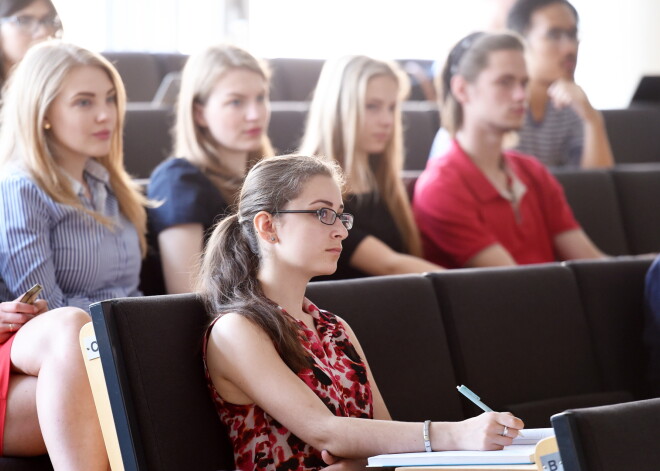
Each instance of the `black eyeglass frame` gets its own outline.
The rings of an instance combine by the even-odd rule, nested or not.
[[[281,210],[272,212],[271,214],[284,214],[288,213],[299,214],[316,214],[320,222],[326,225],[333,225],[336,221],[339,217],[339,219],[347,230],[349,230],[353,227],[354,217],[351,213],[338,213],[332,209],[323,207],[317,210]],[[322,214],[323,211],[328,211],[335,215],[334,216],[331,222],[324,222]]]

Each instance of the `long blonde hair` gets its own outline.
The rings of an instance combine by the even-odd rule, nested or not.
[[[108,172],[110,185],[119,203],[120,212],[137,228],[142,254],[146,253],[146,207],[147,201],[123,167],[123,129],[126,100],[125,88],[116,69],[102,56],[72,44],[51,40],[32,47],[10,77],[5,87],[0,115],[0,170],[12,163],[19,163],[36,183],[56,202],[68,205],[87,213],[105,225],[112,226],[112,222],[101,214],[84,207],[74,191],[66,174],[56,162],[52,151],[51,134],[45,131],[45,117],[51,104],[60,92],[70,72],[77,67],[86,66],[97,67],[106,73],[116,91],[117,121],[112,137],[109,155],[95,158]]]
[[[403,135],[400,103],[409,93],[409,81],[399,66],[394,63],[374,59],[364,56],[346,56],[325,62],[311,105],[300,153],[322,155],[335,159],[342,167],[346,175],[349,193],[353,187],[375,189],[390,211],[401,234],[408,252],[420,256],[422,252],[419,232],[414,222],[407,194],[401,178],[404,157],[403,150]],[[357,135],[365,107],[365,96],[369,80],[378,76],[392,77],[398,85],[399,91],[398,104],[395,111],[393,136],[382,154],[376,158],[356,151]]]
[[[174,155],[188,159],[202,170],[210,170],[214,172],[208,175],[224,194],[237,194],[241,182],[233,181],[229,172],[218,158],[218,144],[206,127],[199,126],[195,119],[195,105],[205,105],[218,81],[229,71],[235,69],[243,69],[259,74],[268,84],[270,80],[270,73],[266,65],[244,50],[232,45],[225,44],[212,46],[189,58],[183,70],[180,90],[177,103],[176,121],[173,132],[174,142]],[[264,156],[273,156],[274,152],[268,136],[264,133],[260,148],[248,154],[248,169]],[[218,173],[226,178],[214,178]]]

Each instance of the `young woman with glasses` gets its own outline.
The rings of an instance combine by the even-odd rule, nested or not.
[[[350,327],[340,318],[318,308],[303,295],[311,277],[330,274],[335,270],[345,241],[353,225],[353,217],[345,212],[342,198],[340,169],[326,159],[304,156],[283,156],[265,159],[254,166],[247,175],[238,201],[237,212],[218,223],[206,245],[197,287],[214,317],[206,333],[204,357],[208,383],[219,416],[227,427],[233,446],[236,467],[241,470],[319,469],[330,463],[329,469],[362,469],[368,456],[386,453],[455,449],[497,449],[509,444],[523,426],[520,420],[507,413],[486,413],[459,423],[441,422],[409,423],[392,421],[374,380],[361,347]]]
[[[152,172],[148,189],[148,197],[163,204],[149,211],[150,234],[159,249],[167,293],[191,292],[192,282],[200,253],[214,223],[228,212],[227,208],[233,204],[247,170],[262,157],[274,155],[266,133],[270,117],[269,90],[269,73],[265,65],[244,50],[231,45],[211,46],[198,54],[190,57],[183,71],[174,132],[175,143],[174,158],[165,161]]]
[[[360,56],[347,56],[327,61],[323,68],[314,95],[301,148],[301,153],[326,156],[338,162],[346,174],[348,184],[345,199],[346,209],[356,215],[356,225],[347,241],[335,278],[422,272],[440,270],[440,266],[428,262],[421,258],[422,253],[419,233],[413,219],[409,201],[402,181],[403,143],[400,105],[409,88],[406,75],[395,64]]]
[[[62,26],[56,10],[51,0],[3,0],[0,4],[0,82],[5,82],[13,66],[19,62],[31,46],[48,38],[61,36]]]

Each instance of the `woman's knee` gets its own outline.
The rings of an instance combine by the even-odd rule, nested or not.
[[[78,308],[72,307],[64,307],[50,311],[53,330],[54,335],[50,336],[50,340],[54,348],[73,348],[79,351],[79,335],[81,328],[91,320],[90,316],[84,311]]]

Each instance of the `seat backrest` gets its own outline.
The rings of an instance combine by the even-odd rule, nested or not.
[[[464,419],[459,396],[455,389],[456,383],[444,329],[433,290],[429,280],[419,275],[405,275],[310,283],[307,292],[308,297],[321,308],[337,314],[349,323],[359,340],[390,413],[395,420],[419,421],[429,419],[447,421]]]
[[[619,471],[624,470],[647,471],[657,471],[660,461],[660,448],[657,443],[660,432],[660,398],[592,408],[569,410],[552,417],[552,422],[565,471]]]
[[[233,455],[227,434],[217,415],[208,390],[203,369],[201,348],[203,336],[208,320],[203,304],[194,294],[108,300],[91,306],[94,329],[97,339],[125,470],[157,470],[162,471],[188,469],[233,470]]]
[[[283,154],[294,153],[300,145],[304,133],[306,120],[309,108],[309,102],[271,102],[271,117],[268,131],[268,135],[277,154]]]
[[[645,276],[652,261],[651,259],[620,259],[589,261],[575,261],[566,263],[575,276],[580,297],[587,320],[604,390],[627,390],[632,392],[636,398],[648,397],[644,382],[647,360],[642,341],[644,317],[644,296]]]
[[[550,416],[567,408],[606,403],[610,400],[601,395],[601,388],[587,325],[573,275],[568,268],[559,264],[547,264],[514,268],[460,269],[426,275],[433,281],[447,334],[458,379],[482,397],[489,406],[496,410],[507,410],[522,418],[527,427],[548,427]],[[466,414],[473,415],[480,411],[465,401]]]
[[[174,115],[171,107],[158,107],[147,105],[131,104],[127,107],[123,138],[124,148],[124,164],[129,174],[135,178],[149,178],[153,169],[172,153],[172,139],[170,131],[174,121]]]
[[[110,52],[108,51],[101,54],[113,64],[119,73],[126,89],[128,102],[151,102],[164,74],[161,73],[161,67],[157,59],[153,54],[146,52]]]
[[[171,73],[177,73],[181,72],[189,56],[186,54],[172,52],[168,53],[152,53],[159,67],[161,78]]]
[[[42,456],[27,458],[19,458],[0,456],[0,469],[3,471],[53,471],[52,465],[47,455],[42,455]]]
[[[660,199],[660,165],[631,165],[613,169],[612,173],[623,217],[624,226],[629,247],[632,254],[638,254],[660,252],[660,221],[657,204]]]
[[[402,110],[404,133],[405,156],[404,167],[407,170],[423,170],[426,165],[433,141],[440,125],[438,109],[436,104],[428,101],[408,101],[403,103]]]
[[[660,134],[657,129],[660,122],[660,107],[651,107],[647,108],[637,108],[606,110],[602,112],[615,162],[619,164],[625,163],[660,162]]]
[[[282,58],[271,58],[268,62],[272,70],[272,76],[270,94],[271,101],[310,101],[314,90],[318,81],[323,65],[325,61],[320,59]]]
[[[562,185],[568,202],[576,218],[586,233],[601,250],[610,255],[624,255],[630,253],[627,243],[622,216],[613,178],[608,170],[553,169],[553,174]]]

